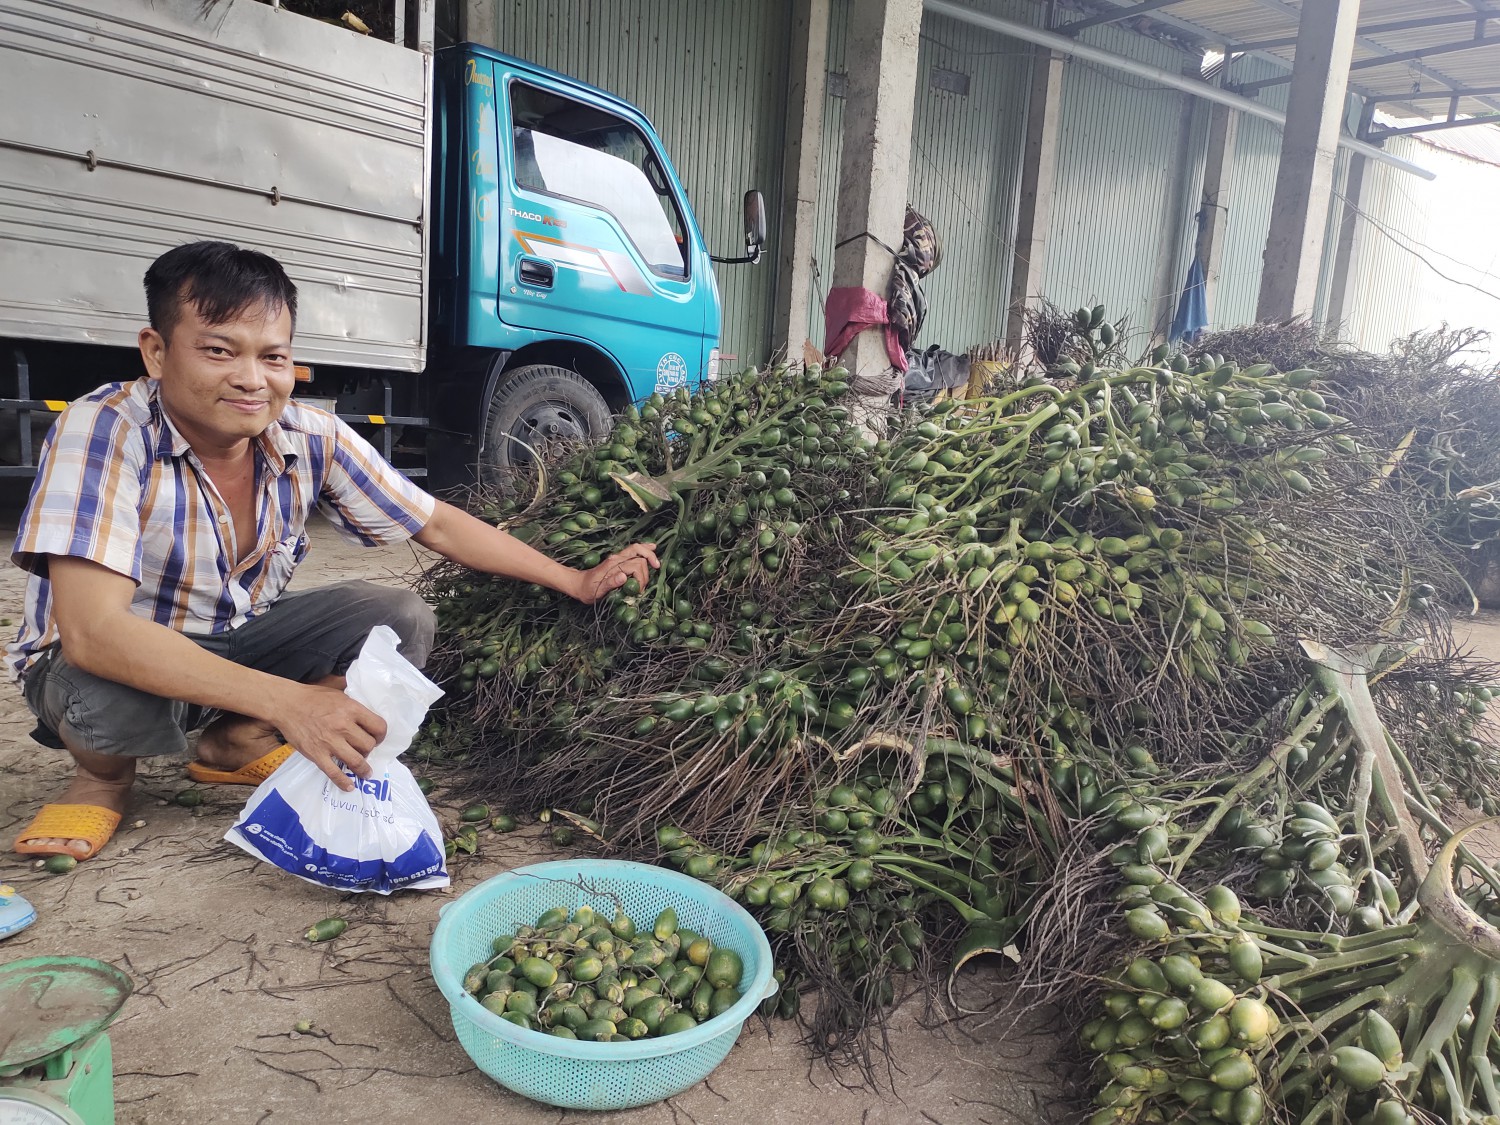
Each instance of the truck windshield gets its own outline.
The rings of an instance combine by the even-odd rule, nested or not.
[[[686,278],[688,271],[686,229],[663,170],[645,136],[628,121],[600,109],[515,80],[510,85],[514,181],[523,190],[568,198],[612,214],[653,272],[665,277]]]

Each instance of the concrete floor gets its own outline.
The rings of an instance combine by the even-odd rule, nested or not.
[[[710,1122],[1032,1125],[1064,1119],[1055,1022],[927,1021],[918,1002],[901,1007],[892,1022],[885,1084],[875,1091],[811,1061],[795,1024],[751,1018],[727,1060],[700,1086],[659,1105],[619,1113],[584,1114],[540,1106],[502,1089],[474,1067],[454,1037],[445,1004],[429,975],[426,950],[445,893],[345,896],[314,887],[255,861],[221,838],[250,791],[212,786],[207,804],[192,811],[167,802],[187,784],[179,761],[147,760],[126,824],[102,855],[63,877],[40,872],[8,852],[0,854],[0,877],[30,898],[41,912],[38,923],[0,945],[0,963],[43,955],[85,955],[111,962],[130,974],[136,990],[112,1028],[119,1125],[199,1125],[203,1123],[503,1121],[517,1124],[576,1121],[646,1125]],[[0,837],[4,843],[66,779],[64,756],[30,741],[31,718],[13,685],[0,685]],[[401,583],[416,563],[411,548],[365,550],[345,543],[320,521],[298,587],[354,576]],[[507,868],[556,856],[533,828],[505,836],[485,834],[479,854],[455,866],[454,895]],[[0,629],[8,635],[21,610],[22,575],[8,567],[0,575]],[[1006,985],[996,969],[981,968],[966,987],[965,1001],[976,1008],[1004,996]],[[331,943],[312,945],[301,938],[308,925],[331,914],[348,918],[349,931]],[[0,507],[0,541],[11,543],[19,507]],[[451,823],[456,813],[439,778],[434,804]],[[292,1025],[306,1018],[316,1025],[312,1035],[296,1035]]]

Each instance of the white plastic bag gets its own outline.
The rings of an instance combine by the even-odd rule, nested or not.
[[[373,891],[387,895],[395,890],[445,887],[449,884],[440,825],[408,768],[399,761],[432,704],[443,692],[398,652],[399,636],[387,626],[375,626],[347,673],[346,693],[384,718],[388,733],[367,757],[372,776],[362,780],[345,771],[357,783],[353,792],[342,792],[309,758],[295,753],[258,786],[225,838],[248,852],[310,882],[343,891]]]

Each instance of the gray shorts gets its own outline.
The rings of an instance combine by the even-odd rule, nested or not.
[[[424,666],[434,641],[435,621],[432,609],[414,591],[362,581],[352,581],[285,595],[266,612],[229,631],[211,635],[189,635],[201,647],[240,665],[303,683],[346,672],[373,626],[387,624],[401,637],[400,651],[418,669]],[[131,756],[182,755],[187,751],[187,734],[207,724],[218,713],[212,709],[152,695],[76,669],[55,643],[28,667],[21,682],[26,702],[39,720],[33,739],[52,748]]]

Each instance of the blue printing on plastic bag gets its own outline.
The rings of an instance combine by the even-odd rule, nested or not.
[[[347,673],[346,693],[386,720],[387,732],[366,761],[384,776],[360,779],[344,768],[354,787],[339,793],[310,759],[293,755],[259,786],[225,837],[252,854],[312,883],[341,890],[389,893],[397,889],[447,886],[440,825],[407,766],[396,761],[441,690],[399,653],[399,637],[392,628],[381,624],[373,628]]]
[[[234,830],[245,845],[279,868],[329,887],[383,891],[395,890],[442,872],[444,868],[443,850],[424,831],[407,851],[390,861],[379,859],[360,860],[334,854],[314,842],[306,831],[299,816],[279,792],[272,790]]]

